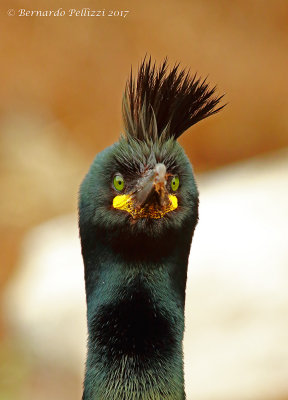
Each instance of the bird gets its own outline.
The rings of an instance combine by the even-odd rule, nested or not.
[[[199,195],[191,163],[177,140],[192,125],[220,111],[225,106],[220,103],[223,96],[216,96],[216,87],[211,88],[207,81],[176,63],[170,68],[167,57],[159,63],[145,56],[141,62],[135,77],[131,67],[122,100],[123,131],[117,142],[97,154],[80,186],[79,197],[79,231],[83,258],[87,309],[88,340],[86,365],[82,400],[182,400],[186,398],[184,384],[183,351],[184,315],[188,257],[195,228],[198,221]]]

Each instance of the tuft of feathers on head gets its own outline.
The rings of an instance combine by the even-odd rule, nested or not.
[[[168,72],[168,63],[166,57],[157,69],[156,63],[145,57],[139,68],[137,77],[134,79],[131,68],[130,76],[127,82],[123,98],[122,108],[124,127],[124,131],[127,139],[136,139],[141,141],[176,139],[185,131],[190,127],[205,118],[220,111],[225,105],[219,106],[219,103],[223,96],[215,96],[216,87],[210,88],[205,79],[203,80],[195,74],[192,76],[184,69],[179,69],[179,64],[175,64]]]

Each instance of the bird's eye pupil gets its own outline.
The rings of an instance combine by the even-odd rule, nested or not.
[[[124,188],[124,179],[121,174],[120,176],[119,174],[115,176],[113,180],[113,184],[115,189],[119,191],[122,191]]]
[[[171,183],[171,187],[173,191],[176,191],[178,189],[180,181],[179,182],[179,177],[176,175],[172,178]]]

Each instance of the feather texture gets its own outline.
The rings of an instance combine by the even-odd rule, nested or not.
[[[143,141],[150,140],[157,141],[157,139],[164,140],[171,138],[177,139],[187,129],[201,120],[210,116],[223,108],[219,103],[223,96],[215,96],[216,87],[210,88],[205,79],[203,80],[195,74],[192,76],[184,69],[179,69],[179,64],[175,64],[173,68],[169,71],[167,57],[157,69],[155,63],[145,57],[139,68],[137,77],[134,79],[131,69],[130,77],[127,82],[123,98],[122,108],[125,134],[127,138],[134,138]]]

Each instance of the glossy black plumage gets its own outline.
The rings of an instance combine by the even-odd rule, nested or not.
[[[187,267],[191,241],[198,218],[198,193],[191,165],[183,150],[176,140],[187,127],[219,110],[215,108],[221,98],[213,97],[214,89],[209,90],[207,84],[191,78],[176,66],[167,74],[167,60],[158,68],[148,60],[144,60],[140,67],[136,84],[131,76],[128,81],[123,101],[123,114],[125,133],[117,143],[98,154],[81,185],[79,204],[79,225],[85,273],[89,338],[83,400],[152,400],[156,399],[181,400],[185,399],[183,368],[182,345],[184,326],[184,313]],[[114,208],[114,199],[122,194],[135,203],[135,210],[145,206],[147,211],[154,207],[161,211],[164,205],[157,201],[160,193],[177,198],[177,207],[156,218],[154,213],[132,214],[126,210]],[[149,196],[136,196],[150,178],[155,179]],[[119,193],[112,184],[116,173],[125,180],[124,190]],[[172,176],[179,176],[180,184],[176,192],[171,189]],[[156,184],[157,174],[161,170],[163,175],[160,190]],[[138,197],[142,199],[139,206]]]
[[[148,61],[144,60],[139,68],[137,80],[135,81],[131,72],[130,78],[127,83],[123,99],[123,116],[125,131],[126,135],[142,140],[148,138],[153,140],[157,137],[167,140],[170,136],[176,139],[190,127],[201,120],[221,110],[225,106],[219,106],[219,103],[223,96],[215,96],[216,87],[210,88],[205,78],[203,81],[195,73],[192,77],[185,69],[179,69],[179,64],[176,64],[169,72],[167,59],[157,68],[155,63],[151,63],[151,57]]]

